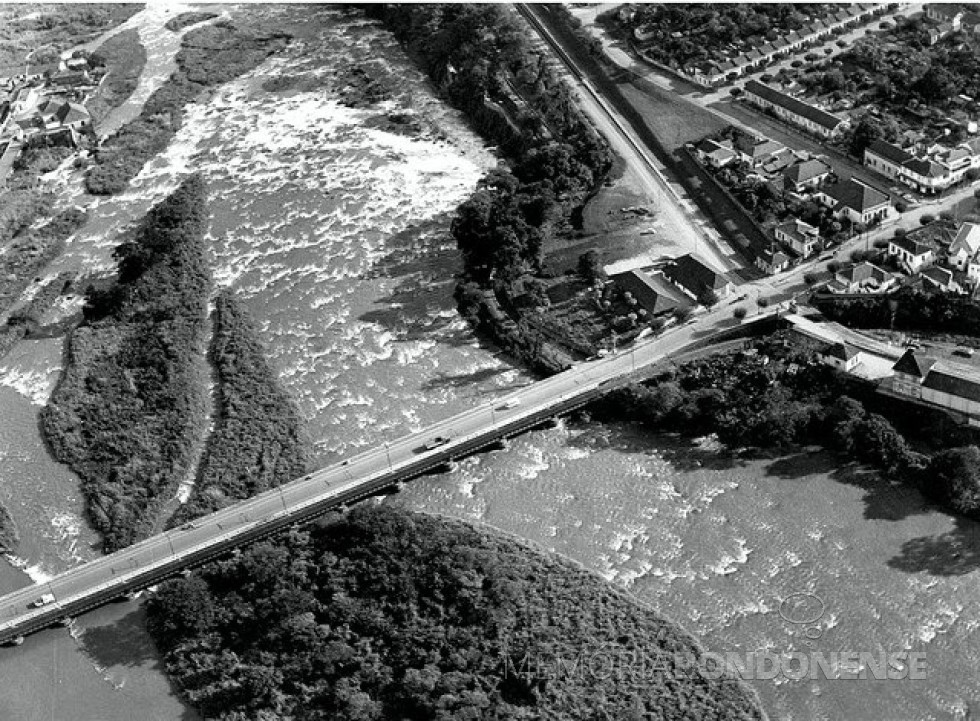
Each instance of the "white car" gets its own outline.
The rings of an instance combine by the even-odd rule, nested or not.
[[[500,409],[505,410],[512,409],[520,405],[520,398],[511,398],[501,403]]]

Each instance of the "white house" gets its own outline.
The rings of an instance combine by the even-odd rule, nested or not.
[[[980,225],[967,222],[961,226],[948,251],[947,262],[950,266],[966,273],[969,279],[975,283],[980,281]]]
[[[777,240],[790,246],[795,252],[804,257],[811,256],[820,243],[819,229],[798,219],[794,219],[775,227],[774,234]]]
[[[913,274],[917,273],[924,268],[931,265],[935,262],[938,248],[932,243],[907,237],[897,237],[889,240],[888,254],[895,257],[908,273]]]

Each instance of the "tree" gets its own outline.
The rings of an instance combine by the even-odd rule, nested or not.
[[[813,285],[817,282],[818,276],[814,273],[808,272],[803,275],[803,281],[808,287]]]
[[[852,155],[859,158],[863,158],[865,149],[874,141],[882,138],[884,134],[883,128],[880,123],[866,116],[858,122],[852,133],[849,146],[849,150]]]
[[[591,285],[595,285],[605,278],[599,254],[596,250],[592,249],[580,255],[578,261],[578,273],[585,281]]]
[[[766,298],[761,296],[757,298],[756,302],[760,310],[765,308],[769,306],[769,300]]]
[[[718,303],[720,299],[717,293],[711,289],[707,289],[698,296],[698,302],[702,305],[709,309],[713,307]]]
[[[747,310],[744,306],[739,306],[734,309],[733,314],[734,318],[740,321],[744,319],[747,315]]]
[[[919,221],[921,225],[925,226],[935,221],[935,216],[931,214],[925,214],[920,217]]]
[[[927,468],[926,479],[926,491],[949,505],[958,512],[974,518],[980,518],[980,449],[974,445],[963,447],[946,449],[933,456]]]
[[[688,306],[679,306],[673,311],[673,315],[677,321],[677,322],[682,323],[689,319],[692,314],[692,309]]]
[[[840,270],[841,264],[837,261],[832,261],[827,264],[827,268],[830,273],[835,274]]]

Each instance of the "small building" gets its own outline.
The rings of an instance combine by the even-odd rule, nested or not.
[[[812,158],[787,167],[783,172],[784,181],[787,188],[799,193],[809,188],[815,188],[828,177],[832,170],[831,166],[819,159]]]
[[[792,262],[792,258],[783,250],[774,244],[763,250],[756,258],[755,262],[756,266],[769,275],[774,275],[784,271],[789,268]]]
[[[961,414],[971,426],[980,426],[980,372],[971,367],[933,359],[909,349],[893,367],[893,375],[883,387],[896,394],[927,403]]]
[[[826,286],[830,292],[851,294],[856,293],[881,293],[886,291],[894,285],[897,279],[893,274],[867,261],[849,265],[837,271],[833,280]]]
[[[697,302],[706,292],[711,291],[717,294],[719,298],[726,298],[732,293],[733,285],[726,275],[712,269],[690,254],[686,254],[671,261],[664,269],[664,275]]]
[[[841,342],[826,345],[818,354],[821,361],[822,362],[844,372],[851,372],[862,360],[862,355],[861,351],[847,343]]]
[[[951,270],[933,265],[922,270],[921,273],[925,288],[939,290],[945,292],[951,292],[960,293],[962,289],[955,279],[954,274]]]
[[[924,268],[935,263],[938,247],[933,243],[904,236],[889,239],[888,252],[889,256],[895,257],[899,264],[910,274],[918,273]]]
[[[755,80],[750,80],[745,84],[744,97],[752,104],[771,111],[778,117],[822,138],[831,138],[837,136],[848,124],[845,119],[785,94]]]
[[[768,161],[775,155],[785,148],[782,144],[764,137],[756,137],[746,134],[739,134],[734,141],[734,149],[739,153],[740,159],[753,167],[759,167]]]
[[[796,218],[775,227],[774,232],[776,240],[786,244],[801,256],[805,258],[813,254],[820,243],[819,229]]]
[[[952,267],[966,274],[970,281],[976,283],[980,278],[980,225],[968,222],[961,226],[949,248],[947,256],[947,263]]]
[[[862,223],[866,225],[884,219],[887,215],[890,204],[890,197],[886,194],[861,181],[851,178],[834,185],[825,187],[818,193],[819,200],[833,209],[835,216],[839,219],[847,219],[853,223]]]
[[[737,158],[738,154],[733,150],[731,142],[727,140],[719,142],[706,138],[696,145],[695,149],[699,160],[715,168],[720,168],[725,166]]]
[[[655,316],[670,312],[678,307],[690,305],[690,301],[659,273],[648,273],[638,268],[613,275],[609,278],[621,289],[632,294],[639,304],[651,315]]]

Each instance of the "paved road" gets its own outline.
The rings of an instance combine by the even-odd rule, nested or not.
[[[545,6],[529,7],[517,4],[517,8],[569,72],[566,78],[576,92],[580,106],[642,185],[657,210],[657,219],[662,225],[659,232],[707,261],[719,270],[729,271],[741,266],[741,258],[724,240],[710,222],[703,217],[683,186],[670,183],[665,176],[665,167],[645,145],[639,137],[636,129],[607,102],[569,56],[562,51],[560,44],[538,20],[534,13],[549,12]]]

